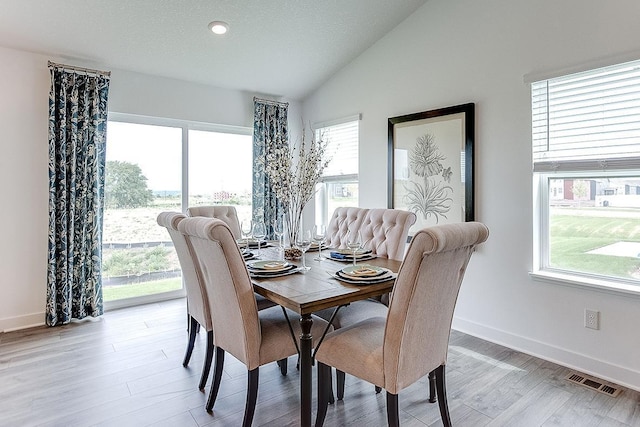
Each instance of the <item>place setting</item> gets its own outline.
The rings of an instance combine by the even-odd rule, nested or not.
[[[274,260],[265,260],[263,261],[254,261],[247,264],[247,268],[251,277],[260,278],[264,278],[284,276],[302,271],[299,267],[286,261]]]
[[[332,274],[332,277],[340,281],[351,284],[360,285],[367,285],[385,282],[396,278],[397,274],[386,268],[365,264],[359,264],[355,266],[351,265],[343,268]]]
[[[248,239],[250,240],[242,239],[241,239],[236,241],[240,249],[260,249],[265,248],[271,246],[271,242],[264,240]]]
[[[369,260],[377,258],[376,257],[371,250],[361,249],[356,250],[355,252],[349,249],[335,249],[337,250],[332,250],[327,258],[336,261],[343,262],[364,261]]]
[[[253,252],[246,248],[240,250],[243,257],[244,261],[249,261],[258,259],[258,256]]]

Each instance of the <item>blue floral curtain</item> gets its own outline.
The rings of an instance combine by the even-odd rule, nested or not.
[[[273,221],[281,218],[283,211],[270,187],[269,179],[265,174],[263,161],[258,159],[266,159],[268,154],[267,150],[288,144],[288,103],[283,103],[254,98],[253,156],[254,160],[252,198],[253,210],[252,214],[254,220],[263,220],[266,227],[268,237],[273,239]]]
[[[50,63],[51,81],[49,104],[49,216],[46,321],[49,326],[69,323],[72,318],[79,319],[103,314],[101,271],[105,151],[109,73],[77,71],[68,67]]]

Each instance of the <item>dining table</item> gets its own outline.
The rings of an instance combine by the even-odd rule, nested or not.
[[[356,284],[346,283],[335,278],[335,273],[350,264],[346,260],[338,261],[329,258],[330,249],[321,252],[322,257],[320,261],[315,260],[319,251],[305,253],[305,264],[310,269],[279,277],[251,277],[255,292],[279,305],[291,309],[300,315],[301,334],[299,339],[300,359],[300,412],[301,426],[306,427],[311,426],[312,407],[312,373],[313,357],[312,348],[313,338],[311,332],[313,322],[312,314],[321,310],[340,307],[353,302],[383,295],[391,291],[394,284],[395,278],[372,284],[364,282]],[[375,257],[361,262],[372,266],[383,267],[397,274],[402,261],[379,257]],[[269,259],[279,252],[267,247],[256,254],[261,259]],[[301,267],[302,261],[291,261]]]

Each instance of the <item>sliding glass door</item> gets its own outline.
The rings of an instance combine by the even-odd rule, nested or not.
[[[111,308],[182,296],[184,292],[179,262],[168,233],[155,220],[161,211],[185,211],[189,205],[205,205],[220,204],[237,206],[240,218],[251,216],[252,138],[250,129],[225,127],[111,114],[107,132],[105,200],[105,215],[103,231],[103,295],[106,307]]]

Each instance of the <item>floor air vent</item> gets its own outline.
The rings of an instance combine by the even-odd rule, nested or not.
[[[621,393],[621,389],[616,386],[609,384],[603,382],[602,380],[582,374],[575,372],[570,372],[565,378],[572,382],[608,395],[612,397],[617,397]]]

